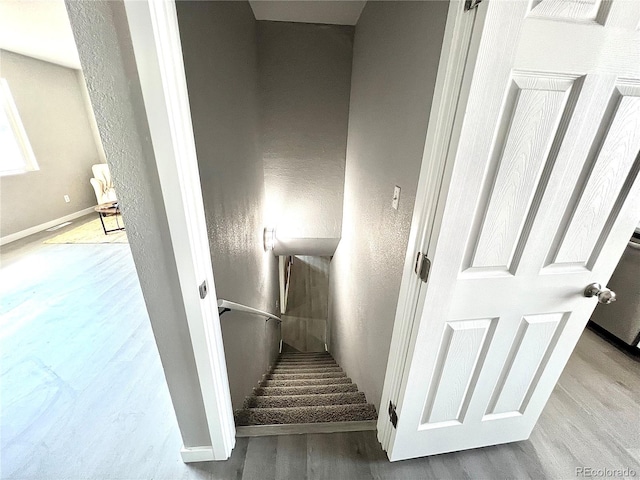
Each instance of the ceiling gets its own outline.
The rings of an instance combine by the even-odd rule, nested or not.
[[[0,48],[76,69],[81,69],[80,62],[65,6],[64,0],[0,0]]]
[[[346,0],[339,1],[333,0],[305,0],[299,1],[291,0],[287,1],[265,0],[250,0],[251,7],[257,20],[264,20],[344,25],[356,25],[366,1]]]
[[[75,69],[81,69],[80,61],[65,6],[64,0],[0,0],[0,48]],[[355,25],[365,5],[365,1],[353,0],[309,0],[295,1],[251,0],[250,3],[257,20],[264,20],[344,25]]]

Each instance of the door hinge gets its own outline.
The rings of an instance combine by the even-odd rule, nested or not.
[[[420,252],[418,252],[415,267],[415,271],[418,276],[423,282],[427,282],[431,266],[431,262],[428,257]]]
[[[468,11],[477,8],[479,4],[480,4],[482,0],[466,0],[465,3],[465,8],[464,6],[465,11]]]
[[[397,429],[398,418],[396,410],[396,406],[392,404],[391,400],[389,403],[388,414],[389,412],[390,421],[395,429],[396,427]]]

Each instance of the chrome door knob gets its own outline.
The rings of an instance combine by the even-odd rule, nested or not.
[[[593,283],[588,285],[584,291],[584,297],[590,297],[597,296],[599,303],[604,304],[608,304],[612,303],[616,301],[616,293],[608,288],[602,288],[599,283]]]

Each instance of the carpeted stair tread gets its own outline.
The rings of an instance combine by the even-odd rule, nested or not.
[[[364,393],[358,391],[357,387],[335,361],[331,355],[325,352],[315,353],[284,353],[278,359],[273,369],[266,374],[250,396],[245,399],[244,408],[235,412],[236,425],[251,428],[261,425],[316,424],[341,422],[345,425],[352,425],[347,422],[362,422],[366,425],[377,418],[375,407],[367,403]]]
[[[339,378],[346,377],[346,372],[337,372],[315,373],[297,373],[271,373],[264,376],[264,380],[272,380],[305,379],[333,378]]]
[[[280,363],[274,368],[285,369],[293,369],[316,368],[322,368],[339,367],[338,363],[332,362],[311,362],[307,363],[290,364],[286,363]]]
[[[338,364],[334,363],[327,363],[319,364],[315,363],[313,364],[286,365],[279,364],[273,367],[274,369],[285,370],[289,370],[293,371],[309,369],[330,368],[342,368]]]
[[[340,372],[343,370],[338,366],[333,367],[326,367],[308,368],[304,368],[296,369],[295,372],[300,373],[317,373]],[[270,373],[279,374],[285,373],[289,373],[292,371],[289,369],[282,369],[277,366]]]
[[[260,386],[266,387],[277,386],[305,386],[339,384],[348,384],[353,382],[349,377],[341,377],[337,378],[305,379],[283,380],[263,380]]]
[[[280,354],[279,358],[295,358],[316,357],[325,357],[334,358],[327,352],[308,352],[306,353],[284,353]]]
[[[323,362],[335,362],[335,359],[328,356],[327,357],[307,358],[297,358],[281,359],[283,358],[278,359],[278,363],[300,363]]]
[[[322,394],[302,395],[270,396],[254,396],[245,398],[244,408],[278,408],[302,406],[336,405],[355,404],[366,404],[366,399],[364,393],[360,392],[345,392],[341,393]]]
[[[274,368],[311,368],[324,367],[339,366],[338,364],[332,361],[324,361],[322,362],[316,362],[294,363],[281,363],[277,364]]]
[[[293,358],[283,359],[281,358],[276,361],[280,364],[293,363],[304,363],[327,362],[335,362],[335,359],[328,356],[327,357],[307,358]]]
[[[293,360],[291,361],[312,360],[316,360],[333,359],[332,355],[326,354],[315,354],[311,355],[290,355],[288,356],[282,355],[278,357],[278,361],[286,361]]]
[[[329,355],[317,355],[313,356],[299,356],[279,357],[277,361],[314,361],[335,360]]]
[[[278,360],[278,365],[298,365],[308,363],[337,363],[334,359],[330,357],[326,358],[312,358],[306,359],[302,358],[294,360]]]
[[[272,387],[258,387],[254,388],[254,395],[301,395],[319,393],[329,393],[352,392],[357,392],[357,385],[350,383],[352,384],[346,384],[324,385],[320,386],[316,385],[312,386]]]
[[[298,354],[281,354],[278,358],[279,360],[290,359],[297,359],[330,358],[334,358],[330,354],[324,353],[318,352],[320,353]]]
[[[278,365],[298,365],[302,363],[337,363],[334,359],[330,357],[324,358],[295,358],[284,360],[278,360]]]
[[[280,355],[277,360],[321,360],[327,358],[333,359],[333,357],[327,353],[315,353],[311,354],[289,355]]]
[[[309,406],[282,408],[255,408],[243,409],[236,412],[236,421],[237,425],[290,424],[297,423],[309,423],[328,422],[373,420],[377,418],[375,407],[370,404],[351,404],[347,405]]]
[[[330,353],[325,351],[320,351],[318,352],[285,352],[280,355],[280,358],[287,357],[293,357],[314,356],[325,356],[332,357]]]
[[[320,362],[311,362],[289,363],[277,363],[273,368],[290,367],[307,368],[311,367],[316,368],[314,367],[331,366],[340,366],[334,361],[322,361]]]
[[[280,357],[277,362],[312,362],[316,361],[320,362],[329,361],[336,361],[330,356],[320,356],[316,357],[296,357],[284,358]]]

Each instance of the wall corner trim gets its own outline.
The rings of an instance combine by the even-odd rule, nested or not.
[[[93,212],[95,211],[93,206],[79,211],[29,228],[0,238],[0,246],[13,242],[28,236],[42,231],[65,222],[71,221]]]
[[[180,451],[181,456],[183,463],[192,463],[199,462],[212,461],[216,460],[213,450],[212,446],[184,447],[184,445]]]

